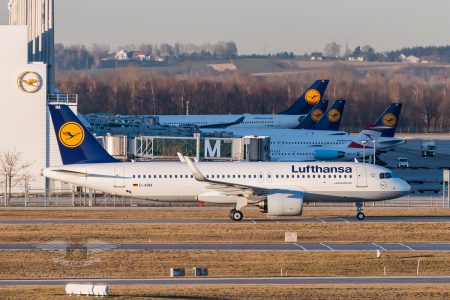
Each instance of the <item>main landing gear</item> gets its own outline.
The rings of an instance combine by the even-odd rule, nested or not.
[[[231,209],[229,213],[229,217],[234,221],[241,221],[243,218],[243,213],[239,210],[232,208],[234,209]]]
[[[356,202],[357,213],[356,217],[358,220],[362,220],[366,217],[365,216],[363,212],[363,206],[364,206],[363,202]]]

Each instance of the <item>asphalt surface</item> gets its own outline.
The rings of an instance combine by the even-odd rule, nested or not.
[[[385,284],[393,285],[404,284],[450,284],[450,276],[395,276],[373,277],[340,277],[265,277],[225,278],[166,278],[144,279],[87,279],[83,280],[75,279],[35,280],[0,280],[0,286],[60,286],[69,283],[92,283],[114,285],[276,285],[285,284],[287,285],[300,284],[321,285],[326,284],[353,284],[362,285]]]
[[[218,224],[231,223],[235,224],[237,223],[229,219],[214,219],[201,218],[197,219],[6,219],[0,220],[0,225],[24,225],[47,224]],[[362,222],[353,217],[337,217],[315,218],[267,218],[243,219],[241,223],[286,223],[290,222],[301,223],[352,223],[371,222],[384,223],[382,222],[395,223],[440,222],[450,222],[450,216],[367,216]]]
[[[101,242],[99,243],[69,244],[64,241],[53,241],[53,242],[34,244],[0,244],[0,251],[56,251],[79,250],[83,247],[88,251],[101,251],[122,250],[133,251],[142,250],[163,251],[168,250],[191,251],[329,251],[374,251],[378,250],[383,251],[435,251],[446,252],[450,251],[450,243],[421,243],[417,242],[403,243],[337,243],[333,242],[313,243],[304,243],[300,242],[294,243],[257,243],[253,244],[249,243],[182,243],[178,244],[146,243],[130,243],[118,244]]]

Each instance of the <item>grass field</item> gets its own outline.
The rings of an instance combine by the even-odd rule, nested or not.
[[[237,224],[230,224],[95,224],[70,224],[56,225],[50,224],[28,225],[3,225],[0,234],[0,243],[43,243],[54,240],[74,240],[100,239],[109,243],[123,243],[128,242],[145,243],[149,242],[156,243],[192,243],[199,242],[222,243],[276,243],[283,242],[286,231],[297,232],[299,242],[442,242],[450,242],[450,223],[297,223],[243,223]]]
[[[110,294],[113,299],[215,299],[328,299],[408,299],[416,300],[424,299],[450,299],[450,285],[435,285],[431,286],[419,285],[366,286],[362,285],[345,285],[341,286],[331,285],[314,286],[308,285],[262,286],[228,286],[223,286],[110,286]],[[34,299],[38,300],[55,299],[75,299],[64,294],[64,287],[0,287],[0,294],[3,299]]]
[[[281,270],[284,276],[382,276],[404,275],[409,276],[416,275],[418,260],[420,259],[419,275],[450,275],[450,252],[383,252],[381,258],[377,258],[375,251],[343,252],[262,251],[123,251],[117,251],[89,252],[85,258],[76,255],[68,256],[63,252],[35,251],[0,251],[0,279],[106,278],[137,278],[168,277],[170,267],[184,267],[188,276],[192,273],[192,267],[208,267],[209,277],[242,277],[255,276],[259,277],[274,276],[281,276]]]

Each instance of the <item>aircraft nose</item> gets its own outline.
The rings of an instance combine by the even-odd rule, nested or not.
[[[399,181],[400,181],[398,185],[399,189],[403,194],[404,195],[405,195],[409,194],[411,190],[411,186],[405,181],[403,179],[399,179]]]

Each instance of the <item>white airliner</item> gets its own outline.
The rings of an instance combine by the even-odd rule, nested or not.
[[[195,125],[200,127],[217,128],[221,128],[225,127],[230,128],[293,128],[297,127],[304,117],[312,108],[316,104],[322,99],[329,81],[327,80],[317,80],[302,94],[297,99],[288,109],[277,114],[242,114],[238,115],[234,114],[224,115],[158,115],[160,124],[177,126],[184,125]],[[242,116],[245,119],[241,120]]]
[[[324,160],[351,160],[365,156],[372,156],[373,150],[382,151],[405,143],[406,139],[396,138],[394,136],[402,104],[400,103],[393,103],[381,114],[373,124],[367,127],[368,131],[364,130],[356,135],[351,135],[344,131],[328,130],[296,129],[285,129],[263,128],[252,129],[246,128],[227,128],[226,131],[236,136],[252,136],[254,135],[270,137],[271,161],[301,161]],[[339,106],[338,99],[327,111],[317,123],[322,123],[321,128],[326,128],[328,123],[333,126],[341,120],[343,113],[343,106]],[[217,129],[202,129],[203,132],[217,132]],[[311,119],[311,112],[306,116],[304,121]],[[381,131],[381,136],[376,132]]]
[[[397,178],[388,169],[378,166],[359,163],[335,162],[295,163],[255,162],[208,162],[194,163],[187,157],[180,156],[180,162],[118,162],[108,154],[85,128],[69,108],[63,105],[48,105],[50,110],[64,166],[43,169],[43,175],[49,178],[116,195],[159,201],[198,201],[236,205],[230,212],[230,218],[238,222],[244,217],[241,209],[249,205],[257,205],[270,216],[301,216],[304,202],[314,201],[357,202],[357,218],[363,220],[362,203],[366,201],[378,201],[396,198],[409,193],[410,187],[404,180]]]

